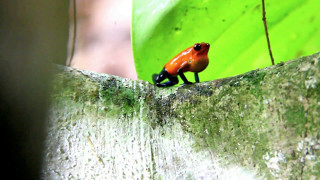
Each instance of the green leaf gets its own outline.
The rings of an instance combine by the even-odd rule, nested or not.
[[[138,78],[152,82],[151,77],[153,73],[159,73],[165,64],[181,51],[197,42],[207,42],[211,44],[209,52],[209,58],[210,62],[208,68],[199,74],[201,81],[207,81],[239,74],[255,69],[265,67],[271,65],[262,18],[262,8],[261,1],[255,0],[170,0],[133,0],[132,36],[133,50]],[[266,0],[266,14],[272,51],[275,59],[275,63],[314,53],[320,50],[320,5],[319,0]],[[193,73],[186,73],[188,79],[194,82]]]

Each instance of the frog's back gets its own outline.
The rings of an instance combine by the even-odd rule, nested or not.
[[[188,61],[192,59],[192,52],[191,52],[193,47],[190,47],[181,52],[168,62],[164,67],[170,75],[174,76],[178,75],[178,70],[182,67],[184,63],[188,63]],[[188,71],[188,67],[187,69],[184,69],[184,72]]]

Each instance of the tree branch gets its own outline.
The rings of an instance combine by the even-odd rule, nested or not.
[[[320,127],[319,109],[320,79],[320,53],[253,71],[233,77],[177,87],[159,88],[145,81],[135,81],[114,76],[67,68],[57,74],[54,82],[45,156],[44,179],[89,179],[113,179],[120,176],[124,179],[136,179],[142,177],[149,179],[186,179],[190,178],[199,179],[205,174],[210,178],[230,179],[230,174],[238,175],[239,171],[257,173],[267,179],[307,179],[315,174],[320,174],[320,168],[313,168],[314,164],[320,163],[320,147],[319,137]],[[234,173],[226,164],[240,169]],[[301,175],[301,167],[304,167]]]

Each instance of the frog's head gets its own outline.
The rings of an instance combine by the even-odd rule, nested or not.
[[[193,54],[197,56],[207,56],[210,46],[210,44],[208,43],[201,42],[203,43],[198,43],[194,44],[193,49]]]

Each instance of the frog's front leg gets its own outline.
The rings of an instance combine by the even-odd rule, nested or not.
[[[199,79],[198,73],[194,73],[195,78],[195,82],[198,83],[200,82]]]
[[[187,79],[183,73],[183,70],[181,69],[179,69],[178,72],[179,75],[184,82],[184,84],[193,84],[191,82],[187,80]]]

